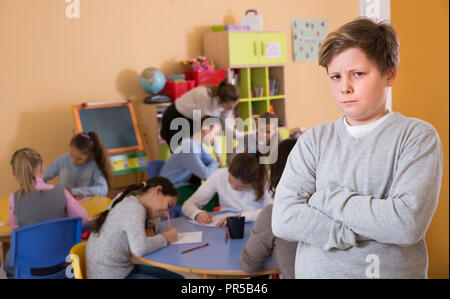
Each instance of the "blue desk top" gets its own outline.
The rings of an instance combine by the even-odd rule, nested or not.
[[[249,222],[245,224],[244,239],[230,239],[225,244],[226,227],[208,227],[191,223],[186,217],[179,217],[171,220],[172,226],[176,228],[179,232],[184,232],[203,231],[202,243],[178,244],[171,244],[143,257],[145,259],[162,264],[180,267],[226,272],[229,271],[242,271],[239,264],[239,259],[242,248],[248,240],[253,226],[253,222]],[[271,257],[266,262],[263,269],[278,269],[278,267]],[[198,246],[205,243],[209,243],[209,246],[198,249],[182,254],[182,251]],[[161,225],[160,231],[168,231],[168,226],[167,221],[163,221]]]

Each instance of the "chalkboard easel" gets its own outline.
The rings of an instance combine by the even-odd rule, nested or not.
[[[129,173],[146,171],[146,156],[139,129],[131,100],[111,103],[87,103],[72,106],[72,109],[77,133],[94,131],[100,136],[110,155],[114,175],[120,175]]]
[[[101,138],[107,149],[110,154],[128,153],[133,152],[143,151],[144,149],[131,100],[112,103],[86,103],[79,105],[72,106],[77,133],[95,131]]]

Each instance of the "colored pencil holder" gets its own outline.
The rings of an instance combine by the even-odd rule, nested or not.
[[[233,239],[242,239],[244,235],[245,217],[241,216],[243,217],[227,217],[227,226],[230,234],[230,238]]]

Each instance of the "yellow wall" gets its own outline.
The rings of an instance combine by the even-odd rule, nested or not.
[[[140,102],[146,95],[138,85],[138,74],[146,67],[152,66],[160,69],[168,76],[184,71],[179,61],[202,55],[202,36],[211,25],[238,24],[246,9],[255,8],[264,18],[264,30],[284,30],[291,37],[290,22],[292,18],[328,18],[329,31],[358,16],[358,0],[322,0],[318,1],[300,0],[228,0],[81,0],[80,19],[67,19],[65,13],[67,5],[64,0],[0,0],[0,97],[1,101],[0,118],[1,137],[0,158],[0,194],[7,194],[17,187],[10,170],[9,160],[14,150],[27,145],[40,151],[46,163],[50,163],[59,155],[67,151],[74,125],[71,109],[72,105],[87,102],[113,101],[128,98]],[[316,62],[293,63],[290,37],[288,39],[288,62],[286,68],[286,86],[289,126],[303,126],[307,128],[338,118],[339,113],[332,101],[324,71]]]
[[[405,1],[392,0],[391,5],[391,16],[392,22],[399,34],[401,46],[399,77],[393,88],[393,110],[398,111],[408,116],[416,117],[430,122],[438,131],[442,142],[444,153],[444,172],[440,197],[438,207],[430,226],[426,238],[430,261],[429,278],[449,278],[449,26],[449,0]]]

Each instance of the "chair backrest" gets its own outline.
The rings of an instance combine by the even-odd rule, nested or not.
[[[81,241],[82,222],[80,217],[55,219],[38,223],[13,230],[11,237],[10,258],[10,265],[15,268],[15,278],[66,278],[66,268],[55,273],[43,276],[38,276],[32,275],[32,268],[49,268],[64,263],[69,255],[70,250],[73,246]]]
[[[147,165],[148,178],[151,178],[159,175],[160,171],[163,166],[165,162],[166,161],[158,160],[151,160]]]
[[[72,263],[74,274],[75,279],[82,279],[86,277],[85,266],[85,251],[87,242],[85,241],[75,245],[70,251],[70,256]]]

